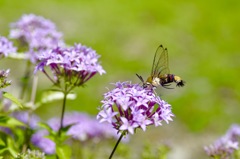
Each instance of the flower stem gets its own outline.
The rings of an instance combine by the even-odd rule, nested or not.
[[[58,136],[62,135],[61,134],[61,130],[63,127],[63,123],[64,115],[66,104],[66,98],[68,93],[67,92],[63,92],[64,94],[63,103],[62,108],[61,119],[60,123],[60,127],[58,131]]]
[[[31,62],[29,61],[27,61],[27,64],[24,77],[22,77],[22,86],[20,95],[20,99],[23,99],[25,94],[26,89],[28,85],[30,76],[31,68]]]
[[[113,150],[110,155],[109,159],[111,159],[117,147],[125,133],[126,132],[122,132],[122,133],[117,142]]]
[[[38,78],[39,77],[35,76],[33,78],[32,90],[30,102],[33,106],[35,102],[35,101],[37,86],[38,82]],[[33,109],[35,109],[34,107]]]

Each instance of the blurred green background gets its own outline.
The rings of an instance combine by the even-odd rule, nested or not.
[[[107,74],[102,76],[97,75],[88,82],[85,87],[74,89],[78,94],[76,101],[67,101],[67,109],[87,112],[93,115],[97,115],[97,107],[101,105],[102,94],[107,91],[106,87],[112,88],[111,83],[119,81],[131,81],[136,84],[140,82],[135,73],[147,78],[150,73],[154,52],[160,43],[169,49],[169,62],[171,73],[181,76],[186,82],[186,87],[169,90],[162,88],[156,89],[162,98],[172,105],[175,118],[169,125],[165,124],[160,128],[151,128],[146,133],[140,132],[133,136],[129,144],[146,142],[142,139],[158,142],[169,139],[174,147],[169,158],[175,158],[180,154],[184,159],[201,158],[204,153],[202,149],[202,145],[208,145],[220,135],[224,134],[232,123],[239,123],[240,119],[239,111],[240,93],[239,75],[240,71],[240,52],[239,48],[240,36],[240,1],[234,0],[186,1],[182,2],[177,0],[169,1],[154,0],[150,1],[128,0],[82,0],[77,1],[69,0],[0,0],[0,35],[7,36],[9,32],[9,24],[17,20],[24,14],[35,13],[53,21],[64,35],[67,44],[81,43],[95,49],[101,56],[100,61]],[[17,94],[17,87],[25,69],[25,63],[14,60],[4,60],[0,62],[1,68],[11,68],[11,75],[12,83],[16,85],[11,91]],[[60,103],[55,102],[50,105],[45,105],[36,112],[45,119],[60,114]],[[44,90],[52,84],[39,72],[40,77],[39,84],[38,99]]]

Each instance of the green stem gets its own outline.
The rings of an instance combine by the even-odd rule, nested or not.
[[[27,61],[27,64],[24,77],[22,79],[22,86],[21,90],[20,99],[23,99],[24,97],[25,92],[27,88],[29,81],[30,74],[31,70],[31,62],[29,61]]]
[[[63,92],[64,94],[63,102],[62,109],[61,118],[60,123],[60,127],[58,131],[58,136],[62,135],[61,134],[61,130],[63,127],[64,111],[65,113],[66,102],[67,92]]]
[[[110,155],[109,159],[111,159],[117,147],[125,133],[123,131],[117,142],[113,150]]]
[[[37,89],[38,82],[38,78],[39,77],[35,76],[33,78],[32,90],[30,102],[32,105],[33,106],[34,106],[35,100]],[[35,109],[35,107],[32,107],[32,109]]]

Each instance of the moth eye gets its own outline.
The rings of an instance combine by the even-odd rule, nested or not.
[[[148,86],[148,84],[143,84],[143,88],[147,88]]]

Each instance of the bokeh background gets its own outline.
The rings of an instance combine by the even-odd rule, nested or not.
[[[22,15],[31,13],[42,16],[53,21],[62,33],[67,44],[81,43],[95,49],[101,56],[100,61],[107,74],[101,76],[97,75],[88,82],[85,87],[75,89],[78,95],[76,100],[67,102],[67,111],[76,110],[86,112],[93,115],[98,113],[97,107],[101,105],[102,94],[107,91],[106,87],[111,88],[111,83],[119,81],[131,81],[136,84],[140,82],[135,73],[147,78],[150,73],[154,52],[160,43],[169,49],[169,66],[172,73],[180,76],[187,82],[185,87],[168,90],[161,88],[156,89],[162,98],[172,105],[175,116],[174,121],[159,128],[151,128],[145,132],[138,131],[136,135],[132,136],[129,145],[133,148],[132,153],[138,153],[141,144],[147,142],[157,144],[163,141],[171,144],[172,150],[169,155],[170,159],[194,159],[207,158],[202,147],[211,143],[226,131],[232,123],[240,123],[239,107],[240,99],[240,84],[239,80],[240,66],[240,1],[234,0],[186,1],[182,2],[176,0],[168,1],[154,0],[150,1],[128,0],[67,0],[0,0],[0,35],[8,36],[10,23],[18,20]],[[19,93],[18,85],[25,69],[25,63],[14,60],[5,59],[0,62],[1,68],[11,68],[11,77],[14,87],[9,90],[15,94]],[[44,119],[60,114],[61,104],[57,102],[38,108],[37,112]],[[51,84],[45,77],[40,74],[37,98],[39,98],[45,89],[49,88]]]

